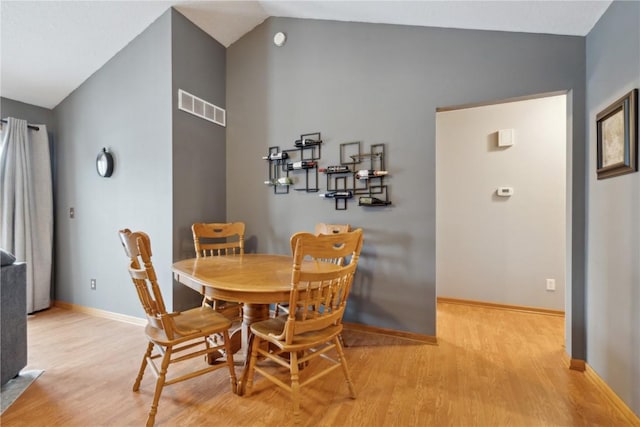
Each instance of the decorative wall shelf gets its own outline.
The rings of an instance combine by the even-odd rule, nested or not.
[[[289,193],[289,188],[293,183],[290,177],[286,166],[288,159],[288,153],[285,151],[281,151],[279,146],[270,146],[268,155],[263,157],[263,159],[267,160],[269,164],[268,169],[268,179],[265,184],[273,186],[274,194],[284,194]]]
[[[294,181],[290,173],[301,176],[300,182],[304,182],[304,186],[300,187],[294,187],[295,191],[315,192],[319,192],[318,183],[318,161],[321,157],[321,147],[322,141],[320,132],[303,134],[294,143],[295,148],[288,149],[280,151],[280,146],[269,147],[269,154],[262,158],[269,162],[269,172],[268,179],[264,184],[273,185],[275,194],[284,194],[289,193],[289,188],[294,185]]]
[[[369,153],[361,153],[361,142],[357,141],[340,144],[340,165],[328,166],[322,170],[327,176],[327,192],[324,197],[335,198],[336,210],[347,210],[347,200],[355,196],[360,196],[357,205],[371,207],[383,207],[391,204],[388,197],[388,188],[384,181],[388,173],[385,166],[385,144],[372,144]],[[338,198],[337,194],[344,195]]]
[[[264,183],[273,187],[275,194],[287,194],[292,187],[295,191],[319,192],[318,179],[319,172],[324,172],[326,176],[326,192],[319,196],[334,200],[336,210],[346,210],[348,200],[358,196],[358,206],[371,207],[382,207],[391,205],[385,180],[388,175],[385,165],[385,144],[371,144],[369,152],[362,153],[360,141],[340,144],[340,164],[318,169],[318,162],[321,158],[322,139],[320,132],[303,134],[294,143],[294,148],[281,150],[279,146],[269,147],[269,153],[262,158],[268,161],[268,180]]]

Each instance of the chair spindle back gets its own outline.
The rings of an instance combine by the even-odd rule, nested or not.
[[[244,254],[244,244],[245,224],[241,222],[235,222],[231,223],[197,223],[192,225],[192,230],[196,255],[198,257]]]
[[[363,233],[361,228],[351,232],[316,236],[310,233],[303,232],[294,234],[291,239],[291,243],[294,248],[294,263],[292,273],[292,287],[289,303],[289,313],[282,337],[287,343],[292,343],[294,335],[311,331],[323,329],[331,325],[337,325],[341,323],[363,243]],[[329,271],[314,271],[314,269],[304,269],[303,260],[310,258],[320,263],[322,259],[332,259],[350,257],[349,263],[343,266],[339,265]]]
[[[163,331],[169,340],[174,338],[174,327],[173,322],[166,309],[161,291],[157,281],[157,277],[151,259],[152,254],[150,240],[149,236],[143,232],[132,232],[128,229],[119,231],[119,235],[126,254],[130,258],[129,272],[150,326]]]

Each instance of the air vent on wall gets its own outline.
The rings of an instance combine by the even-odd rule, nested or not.
[[[179,109],[222,126],[226,126],[226,111],[223,109],[215,105],[205,101],[179,88],[178,94],[179,100]]]

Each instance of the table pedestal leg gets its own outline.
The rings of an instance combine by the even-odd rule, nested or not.
[[[242,343],[241,347],[246,359],[248,360],[251,350],[249,346],[250,328],[251,324],[259,321],[269,319],[269,305],[263,304],[244,304],[243,311],[242,336]]]
[[[250,332],[250,327],[252,323],[259,321],[264,320],[269,318],[269,305],[265,304],[251,304],[245,303],[243,307],[242,340],[242,348],[244,363],[242,374],[241,374],[239,379],[238,394],[243,396],[245,388],[246,380],[251,353],[252,336]]]

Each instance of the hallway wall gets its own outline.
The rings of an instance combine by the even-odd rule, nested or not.
[[[436,122],[436,279],[438,296],[564,311],[566,231],[566,94],[540,98],[438,112]],[[498,146],[499,129],[512,129],[514,145],[505,147]],[[513,187],[513,196],[497,196],[497,189],[504,186]],[[555,280],[555,291],[548,291],[545,284],[548,278]]]

